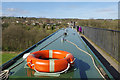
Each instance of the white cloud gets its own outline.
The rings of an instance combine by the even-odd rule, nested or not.
[[[103,18],[102,17],[106,18],[110,18],[117,19],[118,17],[118,10],[114,8],[113,7],[112,5],[111,7],[98,9],[94,11],[95,14],[93,15],[97,14],[95,15],[99,17]],[[98,15],[99,15],[100,16],[98,16]]]
[[[16,16],[16,14],[10,13],[2,13],[1,17],[2,16],[8,16],[6,17],[12,16]]]
[[[96,10],[96,12],[116,12],[114,11],[116,10],[107,8],[105,9]]]
[[[18,10],[14,8],[7,8],[6,11],[14,12]]]
[[[29,12],[28,11],[16,8],[6,8],[7,9],[3,10],[3,13],[8,13],[21,14],[28,14]]]
[[[24,9],[14,8],[3,8],[3,9],[0,14],[2,16],[20,16],[18,15],[23,14],[24,15],[25,14],[29,14],[29,11],[23,10]]]

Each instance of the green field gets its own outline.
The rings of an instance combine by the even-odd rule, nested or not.
[[[0,57],[2,57],[2,61],[0,61],[0,65],[1,65],[8,61],[14,57],[18,55],[18,52],[12,53],[6,52],[2,52],[2,54],[0,54]]]

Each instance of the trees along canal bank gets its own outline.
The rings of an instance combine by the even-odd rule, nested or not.
[[[3,18],[2,31],[2,54],[0,54],[1,58],[2,56],[2,62],[1,60],[0,65],[8,61],[19,54],[21,52],[27,49],[44,38],[57,31],[59,29],[54,27],[56,26],[50,25],[49,29],[47,25],[43,26],[45,25],[40,25],[36,24],[38,25],[35,24],[35,25],[27,23],[27,24],[22,23],[22,21],[19,21],[22,19],[16,18],[12,20],[11,19],[13,18],[7,19],[9,18],[5,18],[4,20]],[[12,22],[13,20],[14,22],[14,23]],[[16,20],[17,22],[14,21]],[[22,20],[24,20],[23,18]]]

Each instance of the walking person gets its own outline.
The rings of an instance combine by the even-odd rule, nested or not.
[[[79,30],[79,32],[82,33],[82,27],[80,25]]]
[[[79,26],[77,26],[77,31],[79,31]]]

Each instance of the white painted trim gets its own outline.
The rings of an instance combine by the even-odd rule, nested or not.
[[[54,64],[55,64],[53,59],[49,60],[50,65],[49,70],[50,68],[50,72],[54,72]]]
[[[51,50],[49,50],[49,58],[53,58],[53,51]]]

